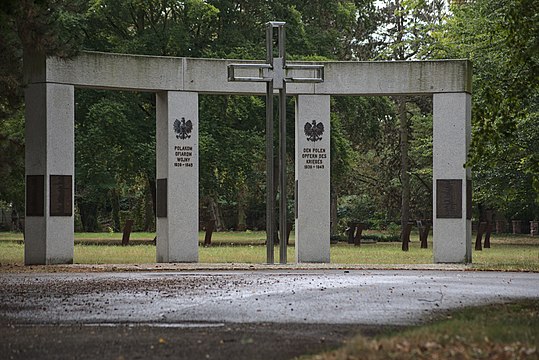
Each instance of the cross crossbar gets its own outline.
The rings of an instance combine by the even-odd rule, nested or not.
[[[228,65],[228,81],[251,82],[265,82],[274,81],[274,75],[273,77],[274,68],[271,64],[265,63],[236,63]],[[291,64],[284,67],[286,74],[283,78],[284,82],[307,83],[319,83],[324,81],[324,65],[308,64]],[[298,71],[304,71],[302,70],[310,71],[314,70],[314,77],[301,77],[287,76],[289,70]],[[235,71],[240,69],[253,70],[259,70],[259,76],[238,76]]]

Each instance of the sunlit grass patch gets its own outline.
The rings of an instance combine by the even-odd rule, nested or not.
[[[514,304],[492,305],[479,308],[469,308],[458,311],[450,315],[445,319],[434,323],[405,330],[382,335],[373,339],[359,336],[349,342],[347,346],[337,350],[318,355],[301,357],[301,359],[321,360],[390,359],[537,359],[539,355],[539,300],[531,300]]]
[[[432,263],[433,259],[432,249],[432,245],[427,249],[420,249],[418,243],[412,243],[408,252],[401,251],[401,243],[389,242],[385,243],[365,244],[358,246],[339,243],[331,247],[331,262],[339,264],[419,264]]]
[[[76,244],[74,247],[74,263],[83,264],[101,264],[108,263],[112,264],[149,263],[156,263],[156,257],[155,246],[151,245],[123,246],[93,245],[88,245]]]
[[[24,245],[20,243],[11,242],[5,241],[0,241],[0,265],[16,264],[23,265],[24,249]]]
[[[131,246],[119,246],[121,242],[121,234],[116,233],[107,237],[90,238],[90,233],[77,234],[75,245],[74,262],[81,264],[148,263],[156,263],[156,248],[151,242],[155,233],[133,233],[134,240]],[[359,246],[342,243],[331,245],[331,263],[336,264],[429,264],[433,262],[432,240],[430,240],[428,249],[420,249],[418,240],[413,238],[408,252],[401,251],[401,244],[397,242],[364,243]],[[539,271],[539,238],[523,237],[492,237],[492,248],[473,252],[473,269],[488,270]],[[266,263],[265,232],[215,232],[213,236],[212,246],[207,247],[199,246],[199,261],[203,263]],[[22,265],[24,261],[24,245],[20,242],[8,241],[0,241],[0,265],[15,264]],[[296,260],[293,238],[288,249],[288,262],[292,263]],[[279,247],[275,246],[275,260],[279,260]],[[200,244],[203,243],[204,233],[200,232],[199,237]]]

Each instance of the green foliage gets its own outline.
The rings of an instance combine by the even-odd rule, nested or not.
[[[474,200],[495,209],[506,217],[539,218],[539,156],[537,132],[529,130],[538,127],[539,10],[537,0],[481,0],[453,3],[450,11],[442,0],[348,0],[252,1],[212,0],[23,0],[2,2],[0,8],[0,200],[23,207],[24,150],[22,95],[22,58],[36,52],[65,57],[72,56],[81,48],[88,50],[152,55],[260,59],[265,58],[265,22],[272,20],[287,21],[287,57],[297,60],[343,60],[455,58],[469,58],[474,62],[473,139],[470,163],[474,171]],[[331,183],[333,196],[343,197],[339,207],[348,213],[344,218],[365,217],[374,226],[383,227],[399,218],[404,174],[409,176],[411,218],[429,218],[432,210],[432,124],[430,99],[407,97],[404,111],[406,118],[400,122],[395,99],[375,97],[334,97],[331,101]],[[97,230],[102,225],[118,229],[127,217],[135,218],[135,228],[152,230],[155,183],[155,98],[150,94],[105,92],[89,90],[76,90],[76,204],[83,228]],[[225,211],[225,227],[233,227],[243,218],[252,226],[263,227],[265,182],[264,170],[265,126],[264,99],[260,97],[214,96],[200,95],[200,166],[201,202],[215,205],[213,212]],[[408,168],[403,171],[400,136],[403,130],[409,135]],[[287,169],[292,174],[294,151],[289,145]],[[288,145],[293,143],[294,121],[288,121]],[[288,119],[295,118],[291,98],[287,108]],[[289,176],[289,194],[293,186],[293,177]]]
[[[539,84],[539,3],[530,0],[496,1],[479,0],[451,7],[455,14],[434,34],[439,43],[434,43],[434,53],[439,57],[470,58],[474,64],[473,87],[474,91],[472,120],[473,130],[472,146],[469,162],[474,168],[474,200],[496,210],[499,215],[511,218],[539,218],[537,179],[539,175],[537,171],[539,152],[536,133],[538,112]]]
[[[44,0],[39,1],[25,0],[18,1],[1,1],[0,6],[0,179],[0,199],[12,204],[20,214],[24,213],[24,121],[22,69],[23,54],[27,56],[32,56],[37,53],[65,57],[74,55],[79,48],[82,40],[84,24],[84,17],[78,14],[84,1]]]
[[[98,214],[112,213],[104,218],[113,217],[104,222],[111,222],[114,229],[119,230],[121,225],[120,210],[130,210],[134,215],[138,210],[139,218],[135,225],[135,229],[148,229],[153,222],[153,212],[140,202],[152,201],[148,197],[150,190],[148,186],[155,177],[155,121],[152,114],[148,109],[147,96],[143,94],[81,90],[76,93],[77,101],[75,132],[76,166],[76,203],[79,208],[84,230],[97,231]]]
[[[219,12],[215,7],[202,0],[175,1],[163,0],[139,1],[123,0],[91,0],[87,14],[89,31],[85,43],[85,48],[92,50],[109,51],[123,53],[198,57],[202,56],[216,36],[217,16]]]
[[[376,59],[408,60],[411,59],[423,59],[428,58],[430,54],[429,47],[434,41],[432,34],[437,25],[442,23],[448,11],[446,2],[442,0],[385,0],[379,2],[380,11],[382,18],[376,31],[375,36],[378,40],[378,46],[376,49]]]
[[[24,120],[22,111],[18,111],[12,116],[0,121],[0,190],[0,200],[4,200],[11,204],[21,215],[24,211],[24,201],[25,197],[24,192]]]
[[[338,215],[341,222],[343,222],[343,227],[350,223],[364,223],[366,224],[375,217],[375,212],[376,208],[369,196],[365,195],[351,195],[342,197],[341,197],[338,209]]]
[[[539,219],[539,135],[537,131],[529,130],[539,128],[539,113],[536,111],[519,120],[514,131],[511,136],[502,138],[495,144],[486,143],[488,156],[486,160],[482,160],[474,166],[475,194],[475,199],[489,208],[496,209],[499,214],[511,219]]]

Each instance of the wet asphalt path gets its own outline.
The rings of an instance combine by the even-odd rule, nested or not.
[[[362,324],[410,325],[423,321],[433,311],[517,299],[539,297],[539,274],[519,273],[431,271],[293,271],[161,273],[157,272],[137,273],[37,274],[0,274],[0,321],[49,324],[70,323],[195,323],[199,322],[252,323],[269,322],[288,323]]]
[[[0,349],[11,358],[69,358],[76,351],[78,357],[131,358],[162,358],[168,356],[179,358],[287,358],[311,351],[319,351],[337,345],[356,332],[370,333],[379,331],[382,326],[411,325],[427,321],[441,311],[467,306],[510,301],[528,298],[539,298],[539,274],[453,271],[313,270],[309,271],[241,271],[97,273],[0,274]],[[95,347],[95,342],[109,346]],[[79,352],[89,346],[88,352]],[[25,338],[32,336],[30,343]]]

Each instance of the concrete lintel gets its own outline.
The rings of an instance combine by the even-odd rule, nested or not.
[[[50,57],[44,60],[38,56],[33,56],[29,59],[25,59],[25,84],[47,82],[73,85],[77,87],[120,90],[132,90],[156,92],[163,90],[183,90],[183,58],[118,54],[114,53],[82,52],[77,57],[70,59],[65,59],[54,57]]]
[[[81,52],[80,56],[70,59],[29,57],[25,58],[25,83],[49,82],[67,84],[82,87],[151,91],[188,91],[212,94],[265,94],[265,85],[261,83],[229,82],[227,78],[227,64],[246,62],[240,60],[206,59],[149,56],[91,52]],[[332,95],[383,95],[406,94],[425,94],[462,92],[471,93],[471,82],[472,66],[468,60],[439,60],[435,61],[416,61],[356,62],[316,62],[325,66],[325,82],[318,84],[288,84],[287,91],[290,95],[307,94]]]

